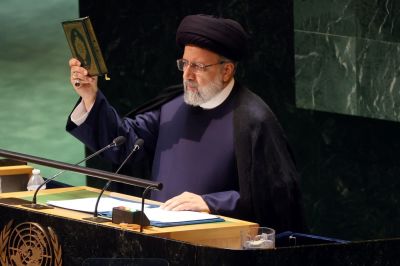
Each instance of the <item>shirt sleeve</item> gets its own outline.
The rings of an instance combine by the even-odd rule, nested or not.
[[[228,191],[225,191],[207,194],[202,195],[203,200],[206,202],[209,208],[211,213],[216,214],[218,214],[228,216],[235,212],[238,200],[239,200],[240,196],[239,192],[232,190]]]
[[[84,104],[82,100],[76,107],[71,114],[71,121],[78,126],[82,125],[84,123],[88,116],[93,106],[93,103],[87,111]]]

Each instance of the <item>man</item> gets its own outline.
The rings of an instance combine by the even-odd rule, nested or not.
[[[71,81],[76,91],[82,98],[71,115],[67,125],[67,130],[95,151],[111,142],[114,137],[122,135],[127,138],[127,144],[118,152],[106,152],[105,156],[116,163],[121,162],[132,148],[137,138],[144,138],[144,152],[152,158],[152,180],[164,183],[163,189],[152,193],[152,199],[163,202],[162,208],[175,211],[184,210],[202,211],[234,217],[257,222],[261,225],[272,227],[279,231],[287,230],[302,231],[304,227],[297,173],[282,129],[271,110],[261,99],[239,84],[234,78],[237,63],[244,55],[246,49],[247,35],[240,24],[233,20],[201,15],[192,15],[184,18],[178,28],[176,36],[177,44],[184,49],[182,58],[176,61],[178,69],[183,72],[183,93],[165,100],[146,108],[131,118],[121,118],[109,104],[97,86],[97,77],[90,77],[77,59],[71,59],[69,63],[71,70]]]

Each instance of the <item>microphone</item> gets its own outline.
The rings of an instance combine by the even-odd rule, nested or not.
[[[53,207],[37,204],[37,194],[40,189],[45,185],[56,178],[58,176],[68,170],[62,170],[46,180],[46,181],[39,186],[37,188],[34,193],[33,199],[31,204],[25,204],[22,206],[29,207],[35,209],[48,209]],[[111,143],[97,151],[92,154],[91,155],[76,163],[75,164],[75,165],[79,165],[79,164],[88,160],[111,148],[119,146],[126,142],[126,138],[123,136],[117,136]]]
[[[98,217],[98,205],[101,197],[105,191],[109,186],[113,180],[109,180],[102,189],[97,199],[95,206],[94,213],[93,217],[87,218],[82,218],[84,219],[97,222],[101,222],[110,221],[107,219],[103,219],[105,218]],[[117,175],[122,168],[135,152],[142,148],[143,144],[144,144],[144,140],[140,138],[138,138],[135,143],[133,148],[124,161],[120,164],[119,168],[115,171],[115,175],[116,173]]]

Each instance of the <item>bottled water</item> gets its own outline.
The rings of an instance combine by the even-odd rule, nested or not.
[[[33,169],[32,171],[32,175],[31,175],[27,185],[27,190],[30,191],[35,191],[40,185],[44,183],[44,180],[41,175],[39,169]],[[41,187],[41,190],[46,188],[46,185],[45,185]]]

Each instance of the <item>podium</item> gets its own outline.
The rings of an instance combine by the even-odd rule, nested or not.
[[[90,265],[90,260],[98,264],[100,260],[105,262],[121,259],[139,259],[149,263],[148,265],[163,265],[150,263],[163,261],[167,265],[400,265],[400,258],[396,255],[400,249],[400,238],[354,242],[343,244],[324,244],[287,247],[281,247],[271,250],[239,250],[239,230],[256,224],[226,217],[224,222],[188,225],[159,228],[151,226],[144,228],[143,233],[139,233],[139,226],[131,226],[108,223],[95,223],[82,219],[92,214],[83,213],[59,208],[40,210],[29,209],[19,205],[9,205],[1,203],[0,208],[0,260],[3,265],[24,265],[28,257],[37,259],[37,265]],[[49,197],[55,197],[65,192],[77,193],[82,190],[98,192],[97,189],[86,187],[73,187],[40,191],[39,201]],[[32,192],[26,192],[0,193],[0,198],[14,197],[28,199],[32,196]],[[118,193],[108,193],[109,195],[131,199],[136,198]],[[137,265],[127,263],[118,265]],[[111,263],[102,265],[117,265]]]
[[[14,205],[0,204],[0,229],[3,235],[12,235],[12,230],[25,223],[32,223],[42,228],[36,230],[43,231],[40,235],[49,234],[46,228],[50,227],[51,232],[57,239],[63,262],[67,265],[81,265],[85,259],[92,258],[134,257],[139,258],[148,253],[145,257],[150,255],[154,258],[163,258],[181,263],[188,260],[183,254],[174,254],[174,251],[185,250],[195,250],[195,246],[205,246],[219,248],[239,249],[240,243],[240,230],[257,224],[227,217],[223,217],[225,221],[221,222],[164,227],[146,226],[141,234],[139,231],[139,225],[113,224],[112,222],[100,223],[91,222],[83,219],[93,216],[91,214],[58,208],[41,210],[33,210],[20,205]],[[87,191],[99,193],[98,189],[83,186],[77,187],[50,189],[39,191],[38,201],[43,203],[43,199],[62,199],[81,194]],[[28,200],[32,198],[33,193],[29,191],[0,194],[0,198],[19,198]],[[139,198],[118,193],[105,192],[105,195],[141,202]],[[145,204],[155,204],[155,202],[147,200]],[[7,245],[2,242],[3,251],[4,252]],[[8,243],[14,242],[8,237]],[[57,251],[57,247],[52,247],[53,251]],[[8,244],[8,249],[14,248]],[[63,196],[57,198],[58,194]]]

